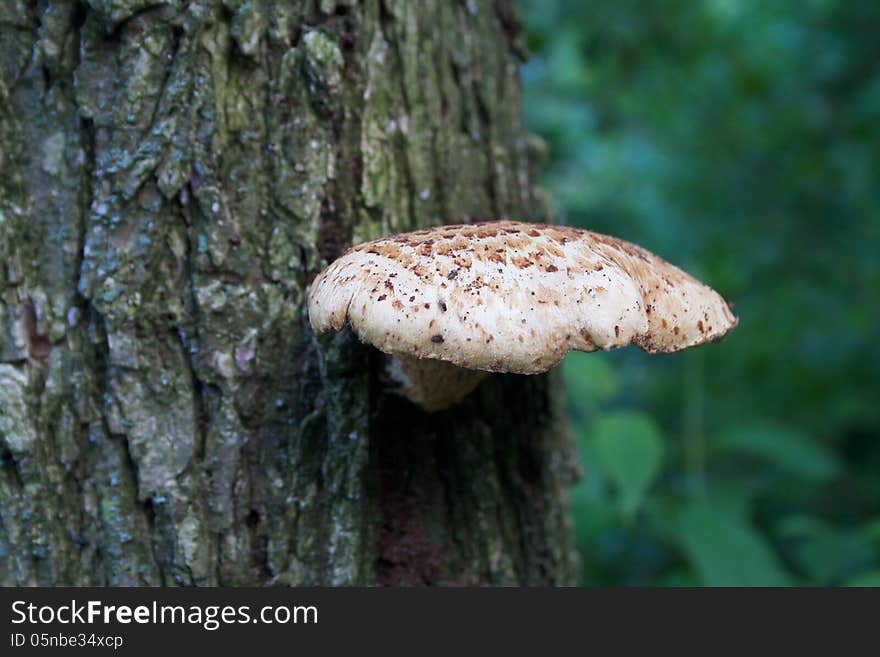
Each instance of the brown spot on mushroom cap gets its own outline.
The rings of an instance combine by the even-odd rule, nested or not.
[[[316,278],[309,293],[309,320],[317,334],[340,329],[349,321],[360,339],[388,353],[443,360],[465,368],[537,374],[551,368],[570,350],[610,349],[632,343],[651,353],[675,351],[722,338],[738,324],[727,303],[709,287],[645,249],[619,239],[570,227],[502,221],[471,225],[447,226],[378,239],[350,249]],[[525,316],[534,328],[524,340],[519,329]],[[379,292],[408,305],[377,303]],[[424,307],[429,312],[409,312],[412,303]],[[466,251],[468,267],[460,265]]]

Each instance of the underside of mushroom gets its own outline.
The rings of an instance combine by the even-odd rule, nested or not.
[[[309,294],[309,318],[315,332],[340,331],[348,322],[360,340],[398,358],[390,363],[389,374],[406,396],[430,411],[458,402],[480,381],[472,371],[536,374],[554,367],[569,350],[607,350],[633,344],[650,353],[672,352],[723,338],[738,322],[719,293],[657,256],[624,240],[574,228],[507,221],[448,226],[385,237],[353,247],[316,277]]]

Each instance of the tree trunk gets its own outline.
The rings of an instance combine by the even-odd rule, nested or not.
[[[546,214],[531,171],[535,153],[520,124],[518,73],[521,39],[508,2],[206,0],[11,0],[0,4],[0,230],[3,263],[0,314],[0,579],[3,585],[129,585],[570,584],[576,579],[565,491],[577,470],[562,417],[555,377],[492,376],[458,408],[432,416],[385,392],[377,373],[381,355],[344,333],[317,339],[309,329],[303,302],[310,279],[349,244],[391,232],[488,217],[541,218]]]

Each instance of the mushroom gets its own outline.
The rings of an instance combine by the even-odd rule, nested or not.
[[[428,411],[441,410],[461,401],[487,373],[541,374],[557,365],[569,350],[607,350],[634,344],[649,353],[668,353],[722,338],[739,323],[720,294],[651,252],[623,240],[576,228],[508,221],[450,225],[380,238],[351,248],[316,277],[309,292],[308,309],[311,326],[317,334],[342,330],[348,321],[359,339],[392,356],[386,371],[400,393]]]

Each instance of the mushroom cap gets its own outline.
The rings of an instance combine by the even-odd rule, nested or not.
[[[507,221],[462,225],[450,225],[380,238],[349,249],[314,280],[308,296],[309,320],[316,334],[341,330],[348,321],[359,339],[387,353],[446,361],[462,367],[496,372],[541,373],[555,366],[569,350],[607,350],[633,344],[650,353],[672,352],[722,338],[739,322],[718,293],[663,259],[629,242],[577,228]]]

